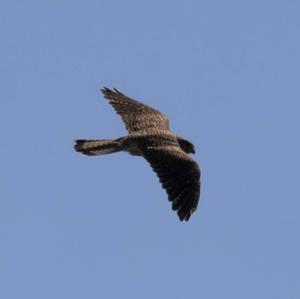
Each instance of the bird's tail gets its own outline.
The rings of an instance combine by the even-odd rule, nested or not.
[[[112,139],[92,140],[88,140],[80,139],[75,141],[74,149],[79,152],[85,155],[93,156],[94,155],[100,155],[112,153],[117,152],[122,150],[122,139],[120,138],[118,139]]]

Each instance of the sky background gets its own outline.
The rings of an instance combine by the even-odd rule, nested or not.
[[[277,1],[191,1],[107,1],[29,1],[2,1],[0,9],[0,78],[1,86],[0,109],[0,297],[5,299],[70,298],[164,298],[300,299],[299,183],[300,153],[299,129],[300,91],[299,77],[300,61],[300,1]],[[155,175],[144,160],[124,153],[98,157],[84,157],[73,151],[73,140],[77,138],[110,138],[126,134],[123,124],[99,92],[102,86],[119,88],[127,94],[161,110],[170,117],[172,131],[191,140],[196,146],[196,158],[202,168],[202,192],[198,211],[187,224],[179,221]]]

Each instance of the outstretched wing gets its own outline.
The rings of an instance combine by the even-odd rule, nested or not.
[[[174,146],[165,146],[161,147],[149,147],[143,150],[143,156],[150,164],[152,168],[156,173],[163,187],[166,191],[168,195],[168,199],[172,202],[172,209],[176,211],[181,221],[188,221],[190,217],[196,209],[198,205],[200,194],[200,169],[197,163],[178,147]]]
[[[122,93],[116,89],[113,90],[106,88],[101,89],[101,90],[105,98],[109,100],[110,103],[118,114],[120,115],[129,133],[137,131],[148,128],[156,128],[165,129],[169,130],[169,123],[168,119],[164,114],[157,110],[139,102],[126,96]]]

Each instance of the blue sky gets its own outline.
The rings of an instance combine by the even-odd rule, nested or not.
[[[0,264],[1,298],[57,298],[171,298],[292,299],[300,297],[299,186],[300,148],[299,133],[300,5],[298,1],[85,1],[29,1],[4,1],[0,8],[1,35],[0,162]],[[173,131],[193,141],[197,149],[195,158],[199,161],[202,171],[202,193],[198,211],[187,224],[179,222],[155,176],[145,161],[123,153],[98,157],[83,157],[72,151],[73,140],[77,138],[107,138],[125,135],[125,128],[98,90],[102,86],[114,87],[161,110],[169,116]]]

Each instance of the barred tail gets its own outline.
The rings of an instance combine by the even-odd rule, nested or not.
[[[80,139],[75,141],[74,149],[79,152],[85,155],[93,156],[94,155],[100,155],[112,153],[117,152],[122,150],[122,144],[121,139],[114,139],[92,140],[86,140]]]

